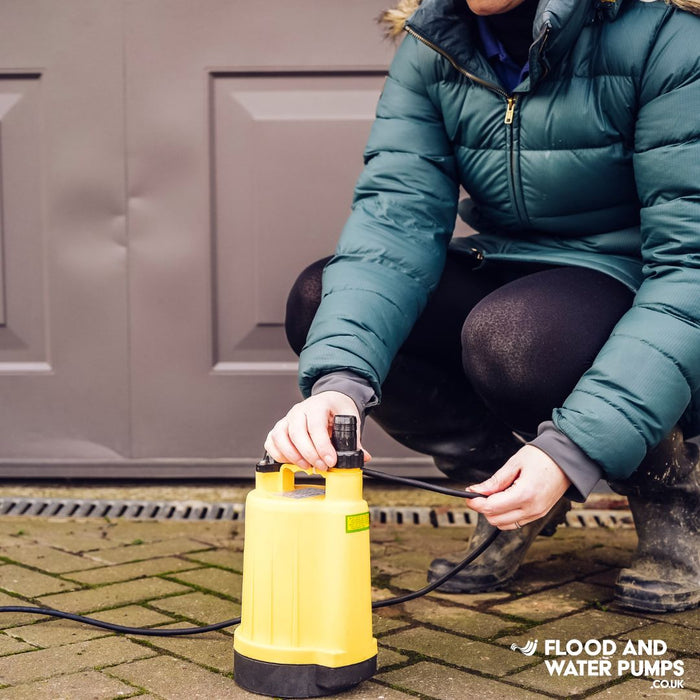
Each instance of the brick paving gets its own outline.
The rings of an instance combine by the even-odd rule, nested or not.
[[[373,679],[337,697],[347,700],[464,700],[526,700],[534,698],[700,698],[700,610],[664,615],[638,614],[617,607],[612,599],[615,571],[629,562],[637,539],[632,529],[561,528],[553,538],[538,538],[517,578],[503,591],[469,596],[437,594],[376,612],[373,627],[379,642],[378,672]],[[47,605],[126,625],[166,628],[208,624],[239,615],[244,525],[231,522],[150,522],[48,519],[21,517],[0,517],[0,605]],[[199,636],[172,638],[125,636],[63,620],[52,620],[34,615],[4,614],[0,616],[0,700],[109,700],[138,697],[142,700],[255,698],[235,685],[232,672],[232,628]],[[469,535],[469,528],[395,524],[372,526],[373,595],[381,599],[424,584],[426,567],[434,556],[460,553]],[[614,640],[611,674],[556,672],[546,662],[603,658],[599,656],[545,656],[545,640],[558,640],[563,647],[572,640]],[[658,669],[616,672],[618,661],[683,661],[684,676],[658,675]],[[622,654],[627,641],[662,640],[666,649],[661,656]],[[538,640],[536,652],[529,657],[510,647]],[[190,496],[184,487],[170,496],[187,500]],[[665,688],[653,688],[653,679],[666,680]],[[370,486],[366,499],[377,505]],[[397,490],[392,497],[400,503],[402,493]],[[411,504],[411,491],[402,495]]]

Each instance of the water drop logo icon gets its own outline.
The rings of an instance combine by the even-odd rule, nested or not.
[[[535,653],[537,648],[538,640],[530,640],[522,647],[518,647],[515,643],[511,644],[510,649],[515,651],[519,651],[523,654],[527,656],[531,656]]]

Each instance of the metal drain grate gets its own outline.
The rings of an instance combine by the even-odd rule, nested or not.
[[[0,499],[0,516],[34,516],[49,518],[80,518],[135,519],[142,520],[239,521],[243,519],[244,505],[236,503],[180,502],[157,501],[74,499],[5,497]]]
[[[634,528],[634,522],[630,510],[605,510],[587,509],[583,508],[569,511],[566,517],[566,525],[569,527],[595,527],[618,528]]]
[[[4,497],[0,499],[0,516],[29,516],[47,518],[93,518],[147,520],[208,521],[244,521],[244,503],[214,503],[194,501],[157,501],[42,498]],[[372,524],[409,525],[431,525],[435,527],[461,527],[475,525],[477,514],[467,509],[454,509],[404,506],[400,507],[370,507],[370,516]],[[575,509],[567,513],[565,526],[576,528],[604,527],[609,528],[630,528],[635,527],[629,510],[609,510]]]
[[[437,524],[434,516],[435,510],[429,507],[370,507],[370,519],[373,524],[420,525],[433,525]]]
[[[469,509],[435,509],[427,507],[376,507],[370,509],[372,523],[389,524],[430,524],[436,527],[459,527],[476,525],[477,514]],[[582,528],[607,527],[605,528],[633,528],[634,525],[630,510],[617,510],[585,509],[581,508],[568,511],[563,527]]]

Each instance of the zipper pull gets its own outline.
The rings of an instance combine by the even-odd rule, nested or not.
[[[515,108],[517,100],[517,96],[507,97],[507,108],[505,116],[505,124],[510,125],[513,121]]]

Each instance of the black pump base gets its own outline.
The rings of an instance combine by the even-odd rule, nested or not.
[[[273,697],[286,698],[307,698],[331,695],[351,688],[363,681],[372,677],[376,671],[377,659],[376,655],[362,662],[346,666],[335,668],[312,664],[278,664],[252,659],[242,655],[234,650],[234,679],[238,685],[248,691]]]

